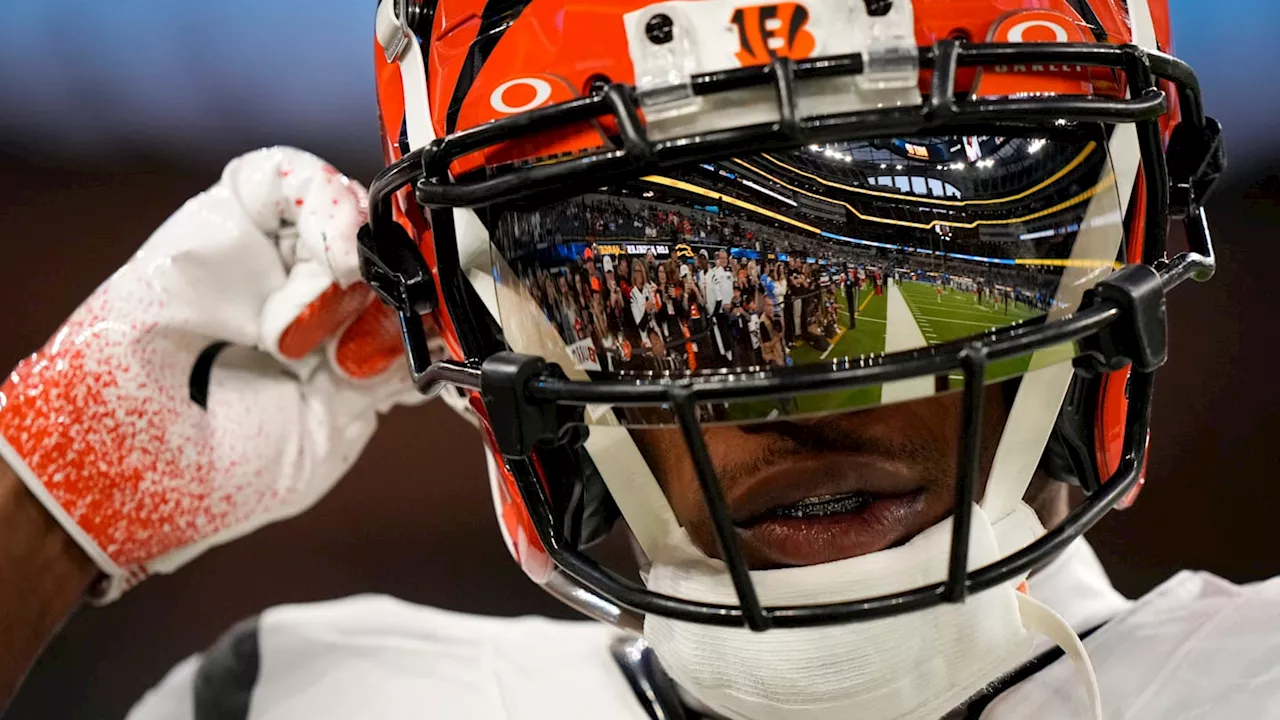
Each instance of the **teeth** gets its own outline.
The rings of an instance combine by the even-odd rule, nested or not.
[[[772,514],[795,518],[816,517],[854,512],[875,500],[871,495],[861,492],[839,495],[831,495],[805,499],[794,504],[773,509]]]

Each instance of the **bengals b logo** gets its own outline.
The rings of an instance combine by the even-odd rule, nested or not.
[[[790,2],[735,9],[731,21],[738,30],[740,49],[735,56],[743,67],[766,64],[779,57],[798,59],[810,57],[815,48],[815,38],[805,27],[811,15],[806,7],[799,3]]]

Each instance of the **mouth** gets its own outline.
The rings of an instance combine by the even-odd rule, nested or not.
[[[876,501],[874,496],[863,491],[838,495],[829,495],[805,499],[790,505],[773,508],[771,512],[776,516],[801,519],[829,517],[835,515],[855,513]]]
[[[742,482],[729,499],[740,541],[753,567],[760,568],[811,565],[836,561],[886,549],[907,540],[918,530],[925,506],[925,488],[902,463],[876,457],[839,454],[779,464]]]

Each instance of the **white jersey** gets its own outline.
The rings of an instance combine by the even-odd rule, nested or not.
[[[619,633],[595,622],[560,621],[533,617],[510,619],[462,614],[410,604],[384,596],[359,596],[331,602],[276,607],[237,627],[203,655],[182,662],[138,703],[126,720],[282,720],[464,718],[471,720],[540,720],[595,719],[643,720],[650,717],[610,652]],[[1136,603],[1116,593],[1090,547],[1082,539],[1030,581],[1031,593],[1052,607],[1082,634],[1097,673],[1106,718],[1133,720],[1171,720],[1179,718],[1280,718],[1280,579],[1240,587],[1207,573],[1181,572]],[[1070,662],[1051,649],[971,703],[959,716],[987,720],[1062,720],[1088,717],[1084,691]]]
[[[704,276],[703,294],[707,309],[714,313],[718,302],[722,312],[728,312],[731,306],[733,298],[733,276],[727,269],[719,266],[714,266]]]

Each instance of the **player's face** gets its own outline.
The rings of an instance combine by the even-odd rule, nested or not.
[[[704,436],[748,562],[755,569],[825,563],[885,549],[903,543],[952,513],[962,395],[953,393],[911,402],[803,421],[707,427]],[[681,432],[673,429],[632,430],[676,515],[700,549],[711,557],[720,557],[714,533]],[[1000,387],[989,386],[982,432],[980,477],[985,481],[1005,419]]]

